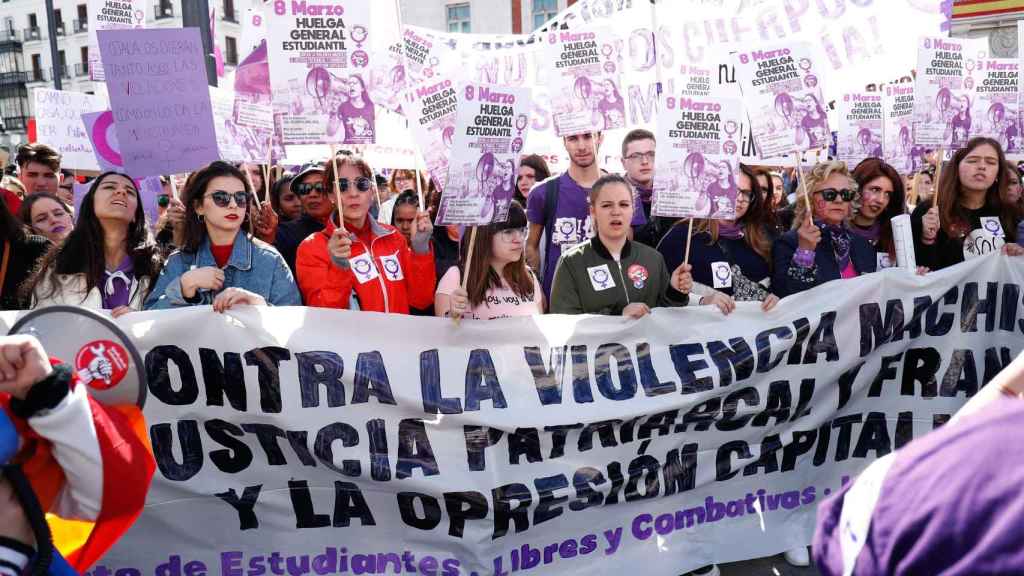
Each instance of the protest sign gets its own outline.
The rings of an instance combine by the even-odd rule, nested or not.
[[[737,159],[740,141],[741,104],[737,100],[682,95],[665,97],[658,115],[652,214],[665,217],[728,219],[735,218]]]
[[[125,171],[134,177],[188,172],[219,158],[207,81],[204,51],[197,27],[180,29],[126,30],[99,31],[100,49],[105,66],[106,82]]]
[[[460,87],[456,115],[456,123],[447,177],[437,217],[437,224],[483,225],[506,220],[509,206],[514,195],[520,155],[528,126],[530,109],[530,93],[528,89],[468,83]]]
[[[955,149],[964,146],[970,137],[971,123],[971,95],[963,83],[967,75],[965,60],[985,57],[986,51],[979,41],[963,40],[939,37],[924,37],[920,41],[914,99],[915,143],[928,146]]]
[[[768,556],[810,542],[817,504],[873,461],[940,425],[1024,348],[1019,301],[1024,277],[1019,259],[993,255],[921,277],[897,268],[823,286],[784,300],[768,315],[745,301],[727,318],[709,307],[656,311],[638,322],[609,317],[553,315],[453,324],[440,319],[316,309],[244,308],[217,315],[207,307],[131,314],[121,319],[141,350],[149,378],[145,413],[158,468],[144,513],[125,537],[89,574],[248,574],[286,564],[309,567],[309,574],[406,573],[507,574],[514,570],[561,574],[628,573],[674,576],[708,564]],[[358,334],[336,326],[360,325]]]
[[[123,159],[120,153],[120,147],[118,143],[113,114],[109,109],[104,111],[85,113],[80,116],[93,149],[100,171],[123,171]]]
[[[914,99],[914,84],[887,84],[884,89],[883,105],[884,111],[884,159],[902,174],[912,174],[922,167],[924,161],[925,149],[913,142],[914,126],[913,121]]]
[[[101,82],[105,79],[98,42],[98,30],[113,30],[139,28],[144,28],[151,0],[88,0],[87,4],[88,24],[88,61],[90,80]],[[158,10],[162,9],[162,4],[158,4]]]
[[[43,88],[35,88],[33,92],[37,135],[38,140],[54,147],[61,156],[61,166],[68,169],[99,170],[99,168],[88,133],[82,124],[81,117],[83,113],[103,111],[107,106],[103,98],[78,92],[52,90]]]
[[[422,153],[432,180],[442,192],[448,175],[449,160],[456,131],[457,87],[450,79],[433,79],[413,87],[407,95],[407,103],[404,110],[409,120],[410,130],[419,149]]]
[[[268,30],[268,49],[275,120],[279,125],[284,144],[350,143],[357,144],[375,142],[374,104],[369,95],[365,74],[371,64],[370,41],[371,30],[368,3],[361,0],[327,0],[314,5],[303,2],[275,2],[267,12]]]
[[[243,162],[251,160],[243,150],[239,142],[238,127],[236,123],[234,114],[235,106],[235,94],[233,90],[210,86],[209,91],[214,125],[220,159],[231,162]],[[267,162],[264,157],[263,162]]]
[[[240,62],[235,70],[233,87],[234,103],[231,115],[231,120],[236,141],[241,150],[241,156],[244,161],[256,163],[265,163],[272,157],[280,158],[284,157],[284,148],[279,142],[275,142],[272,98],[268,60],[265,19],[261,7],[253,7],[246,15],[243,29]],[[268,150],[268,146],[274,146],[272,155]]]
[[[575,31],[551,31],[545,35],[543,60],[546,64],[541,77],[550,88],[550,93],[559,96],[551,102],[555,134],[560,137],[577,134],[622,128],[626,125],[625,101],[621,89],[622,61],[620,51],[620,43],[609,28]]]
[[[1021,141],[1021,123],[1019,103],[1019,65],[1016,59],[979,58],[966,60],[964,64],[968,74],[964,81],[966,89],[970,90],[970,100],[972,124],[968,134],[972,137],[979,136],[989,137],[1001,143],[1004,153],[1009,157],[1019,157],[1024,154],[1024,145]]]
[[[733,55],[736,68],[736,76],[743,94],[743,100],[754,137],[763,157],[773,156],[807,150],[828,147],[830,132],[820,86],[809,44],[799,43],[767,46],[754,50],[744,50]]]
[[[883,98],[881,93],[859,93],[843,94],[838,104],[839,121],[837,147],[837,159],[846,163],[852,169],[867,157],[883,158]]]

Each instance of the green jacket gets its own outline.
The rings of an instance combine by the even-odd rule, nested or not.
[[[607,248],[595,237],[564,252],[555,271],[550,302],[550,313],[620,315],[627,305],[633,303],[645,303],[651,308],[663,306],[687,306],[688,296],[681,301],[669,299],[668,292],[671,276],[660,253],[645,245],[630,241],[624,245],[619,262],[614,261]]]

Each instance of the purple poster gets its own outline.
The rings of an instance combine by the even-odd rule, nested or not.
[[[452,144],[447,181],[445,185],[436,222],[442,225],[483,225],[506,220],[515,189],[519,158],[526,136],[531,104],[529,89],[477,84],[465,84],[458,92],[455,136]]]
[[[91,143],[101,172],[110,171],[123,171],[124,167],[113,119],[112,111],[108,111],[85,113],[81,115],[82,120]]]
[[[126,172],[136,177],[187,172],[218,159],[217,139],[215,134],[202,45],[198,28],[179,29],[119,30],[99,31],[99,42],[115,125]]]

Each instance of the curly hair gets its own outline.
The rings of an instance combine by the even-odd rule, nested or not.
[[[818,163],[808,172],[800,171],[800,176],[804,181],[797,188],[794,210],[794,216],[791,228],[796,231],[807,218],[808,196],[812,197],[817,187],[835,173],[848,179],[850,188],[857,191],[858,187],[845,162],[832,160]]]

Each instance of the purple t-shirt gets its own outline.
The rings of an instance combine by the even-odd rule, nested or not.
[[[129,254],[122,261],[118,268],[112,272],[104,270],[104,283],[100,286],[103,309],[112,310],[121,306],[129,305],[131,297],[130,291],[133,278],[133,261]]]
[[[874,462],[853,482],[819,506],[813,549],[818,568],[826,575],[841,575],[847,567],[859,576],[937,574],[952,576],[982,574],[1024,574],[1024,497],[1020,494],[1024,481],[1024,444],[1019,433],[1024,427],[1024,401],[1007,398],[951,426],[947,426],[918,439],[898,451]]]
[[[542,285],[545,295],[549,297],[554,274],[563,246],[567,248],[588,240],[594,233],[589,213],[589,205],[588,196],[591,189],[582,187],[565,172],[558,177],[559,191],[550,237],[546,236],[544,240],[545,260],[543,264],[543,274]],[[527,218],[530,223],[544,226],[546,232],[545,212],[546,184],[541,182],[530,193],[527,200]],[[646,222],[642,207],[639,203],[639,198],[635,196],[632,226],[643,226]]]

